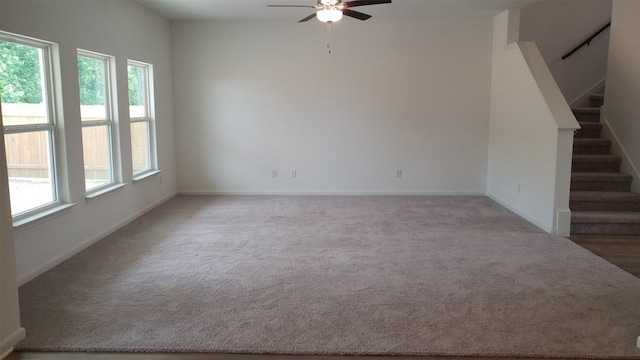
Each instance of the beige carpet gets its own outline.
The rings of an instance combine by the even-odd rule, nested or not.
[[[19,350],[78,351],[226,352],[231,353],[451,355],[554,357],[640,357],[635,338],[640,335],[640,281],[562,237],[550,236],[485,197],[295,197],[192,197],[177,197],[48,272],[20,288],[20,305],[27,339],[19,345]]]

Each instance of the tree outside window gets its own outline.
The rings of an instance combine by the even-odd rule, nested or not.
[[[11,201],[11,208],[14,219],[26,216],[34,212],[47,209],[59,202],[56,178],[55,135],[55,126],[52,96],[52,79],[50,73],[50,45],[46,43],[11,35],[0,34],[0,96],[2,100],[2,117]]]
[[[128,69],[129,111],[131,127],[132,162],[134,179],[149,173],[154,170],[155,146],[153,134],[153,123],[151,115],[150,101],[151,97],[150,86],[150,65],[129,60]]]

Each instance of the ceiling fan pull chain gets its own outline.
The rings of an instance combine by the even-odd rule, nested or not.
[[[327,22],[327,45],[328,53],[331,54],[331,46],[330,48],[331,35],[330,26],[331,22]]]

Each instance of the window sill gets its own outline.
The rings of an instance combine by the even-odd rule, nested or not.
[[[13,221],[13,225],[14,231],[19,231],[40,223],[65,213],[70,212],[71,208],[77,204],[75,203],[68,203],[66,204],[62,204],[30,216]]]
[[[153,171],[146,172],[142,174],[135,176],[134,175],[133,182],[134,184],[148,179],[162,172],[160,171],[162,170],[151,170]]]
[[[128,184],[126,183],[121,183],[119,184],[113,185],[95,192],[86,195],[85,198],[86,202],[90,202],[96,199],[105,195],[113,192],[126,186]]]

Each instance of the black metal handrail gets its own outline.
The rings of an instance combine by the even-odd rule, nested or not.
[[[610,27],[611,23],[610,20],[609,22],[597,31],[586,40],[580,44],[561,58],[563,60],[567,58],[577,51],[582,47],[586,45],[590,45],[591,41],[597,36],[605,30]]]

